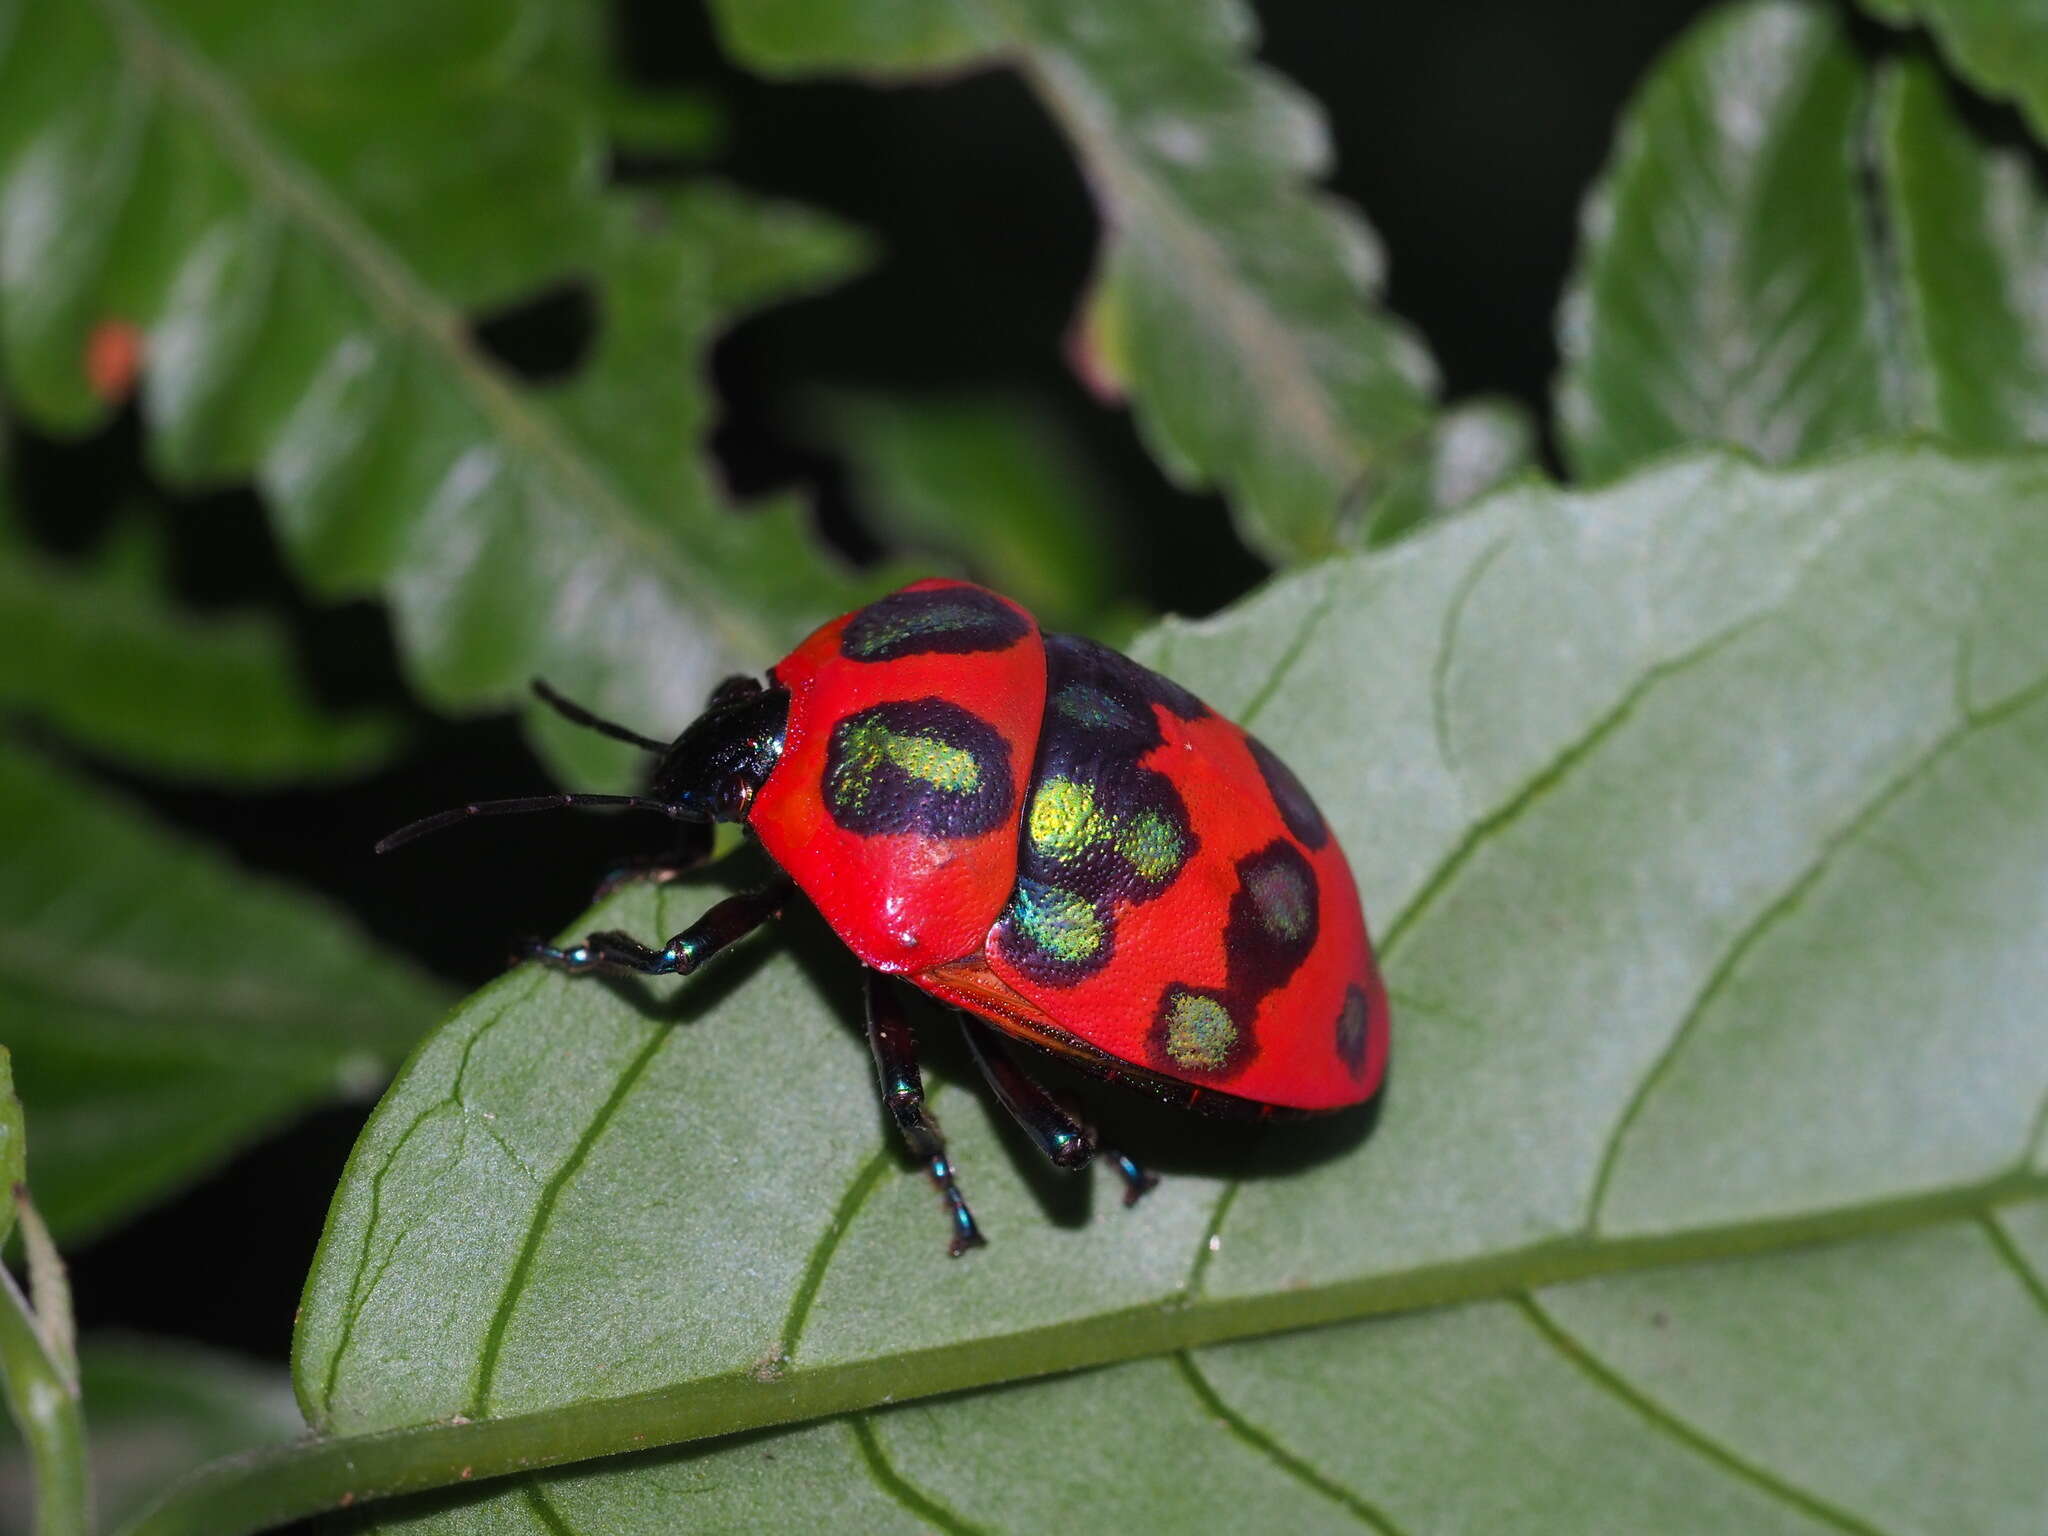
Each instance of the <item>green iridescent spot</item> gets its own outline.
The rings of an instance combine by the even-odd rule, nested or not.
[[[1054,701],[1056,711],[1085,728],[1103,730],[1130,730],[1151,722],[1142,722],[1114,696],[1102,688],[1083,682],[1071,682],[1059,688]]]
[[[1021,881],[1011,904],[1010,919],[1034,947],[1055,960],[1068,964],[1082,964],[1096,955],[1106,940],[1104,925],[1093,904],[1080,895],[1065,888]]]
[[[856,813],[864,807],[878,780],[877,770],[885,761],[909,775],[947,793],[970,794],[981,782],[981,768],[973,752],[926,735],[896,732],[877,719],[856,720],[845,733],[843,768],[833,783],[841,805]]]
[[[1238,1029],[1226,1008],[1215,999],[1198,993],[1181,992],[1171,997],[1168,1006],[1165,1043],[1168,1054],[1178,1064],[1189,1069],[1213,1071],[1225,1065],[1238,1038]]]
[[[866,657],[898,648],[906,641],[965,630],[986,623],[983,613],[966,605],[935,602],[893,614],[869,627],[855,640],[856,654]]]
[[[1042,780],[1034,794],[1028,817],[1028,834],[1035,850],[1046,858],[1065,861],[1082,854],[1100,835],[1094,791],[1087,785],[1061,776]]]
[[[1247,884],[1259,922],[1276,937],[1296,941],[1310,933],[1314,922],[1312,895],[1299,866],[1287,863],[1277,863],[1255,869],[1248,875]]]
[[[1168,818],[1156,811],[1144,811],[1129,821],[1117,832],[1116,850],[1143,880],[1156,884],[1169,880],[1178,870],[1185,856],[1181,835]]]
[[[902,590],[867,606],[850,617],[841,633],[841,653],[853,660],[880,663],[920,654],[966,654],[1004,650],[1029,633],[1029,623],[1018,611],[992,594],[969,587],[949,587],[922,591]]]

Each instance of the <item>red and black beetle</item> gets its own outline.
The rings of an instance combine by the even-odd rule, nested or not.
[[[971,583],[927,579],[822,626],[759,681],[732,678],[672,745],[637,735],[540,689],[569,718],[661,754],[647,796],[558,795],[469,805],[413,824],[379,843],[380,851],[472,815],[590,804],[634,805],[692,823],[742,822],[783,872],[764,888],[726,898],[659,949],[613,931],[566,948],[534,943],[531,956],[563,970],[685,975],[774,915],[799,890],[867,969],[867,1028],[886,1106],[948,1202],[954,1255],[983,1242],[925,1104],[912,1036],[890,975],[964,1011],[969,1045],[996,1094],[1055,1165],[1078,1170],[1100,1150],[1093,1130],[1027,1073],[1005,1046],[1007,1035],[1201,1112],[1248,1119],[1336,1110],[1368,1101],[1382,1084],[1388,1053],[1389,1011],[1347,859],[1307,791],[1271,751],[1174,683],[1092,640],[1042,631],[1022,607]],[[1132,1202],[1155,1181],[1128,1158],[1114,1153]]]

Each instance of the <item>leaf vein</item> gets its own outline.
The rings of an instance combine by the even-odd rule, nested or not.
[[[1542,1307],[1532,1293],[1523,1292],[1514,1300],[1535,1331],[1587,1379],[1634,1411],[1646,1424],[1738,1479],[1820,1521],[1857,1536],[1884,1536],[1882,1530],[1831,1504],[1812,1493],[1751,1462],[1651,1397],[1598,1357]]]
[[[2032,1265],[1994,1211],[1988,1211],[1979,1219],[1992,1245],[2043,1314],[2048,1317],[2048,1280]]]
[[[1582,1225],[1586,1236],[1597,1236],[1600,1213],[1619,1163],[1622,1144],[1659,1084],[1670,1071],[1705,1012],[1730,983],[1743,960],[1782,922],[1791,916],[1828,871],[1837,855],[1882,813],[1917,784],[1943,760],[1977,734],[2048,694],[2048,675],[1988,709],[1963,716],[1908,765],[1884,784],[1823,841],[1800,873],[1740,931],[1706,979],[1665,1046],[1639,1080],[1605,1144]],[[2028,1148],[2022,1147],[2019,1156],[2024,1163]]]
[[[547,1496],[540,1479],[534,1475],[524,1482],[521,1491],[530,1510],[553,1536],[577,1536],[575,1529],[560,1513]]]
[[[1686,651],[1646,669],[1609,710],[1489,814],[1477,821],[1431,872],[1409,903],[1390,923],[1380,950],[1382,965],[1389,961],[1403,939],[1468,862],[1495,836],[1508,827],[1628,721],[1657,687],[1699,664],[1770,616],[1768,612],[1747,616]]]
[[[1187,1351],[1180,1351],[1173,1356],[1178,1373],[1204,1411],[1221,1422],[1238,1440],[1300,1483],[1346,1510],[1361,1524],[1386,1536],[1404,1535],[1383,1512],[1348,1487],[1325,1474],[1232,1408],[1202,1372]]]
[[[666,1028],[656,1028],[620,1075],[614,1087],[585,1128],[570,1153],[544,1187],[513,1266],[488,1323],[480,1356],[473,1398],[473,1417],[488,1417],[490,1392],[511,1314],[525,1286],[553,1211],[568,1183],[583,1166],[595,1144],[670,1035]]]
[[[905,1478],[889,1460],[872,1428],[870,1414],[860,1414],[850,1419],[848,1423],[863,1463],[871,1479],[879,1489],[916,1517],[950,1536],[983,1536],[983,1528],[973,1524]]]
[[[791,1303],[776,1351],[777,1362],[785,1364],[793,1359],[813,1304],[831,1262],[857,1214],[893,1163],[892,1149],[886,1145],[877,1149],[855,1174],[812,1249]]]
[[[1460,580],[1446,609],[1440,630],[1440,640],[1431,675],[1431,700],[1433,729],[1441,763],[1447,771],[1452,767],[1454,758],[1450,727],[1448,690],[1450,670],[1457,639],[1468,603],[1490,566],[1512,541],[1512,533],[1496,539],[1471,564]]]
[[[1335,583],[1325,579],[1322,594],[1310,608],[1296,632],[1271,669],[1266,679],[1248,702],[1236,714],[1236,722],[1247,731],[1270,702],[1307,649],[1335,601]]]

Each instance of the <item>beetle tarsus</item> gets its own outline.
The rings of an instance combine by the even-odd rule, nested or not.
[[[960,1016],[971,1052],[993,1092],[1047,1159],[1062,1171],[1080,1171],[1099,1155],[1106,1156],[1116,1167],[1125,1184],[1123,1203],[1131,1207],[1160,1180],[1126,1155],[1101,1146],[1096,1131],[1074,1109],[1043,1086],[1016,1059],[1004,1038],[974,1015],[962,1012]]]
[[[786,878],[779,878],[755,890],[735,894],[713,905],[694,923],[657,950],[618,930],[592,932],[581,944],[560,947],[534,941],[524,947],[524,955],[556,969],[578,974],[592,970],[651,976],[692,974],[709,958],[778,915],[794,889]]]
[[[926,1106],[913,1035],[899,996],[882,973],[869,969],[865,974],[868,1041],[876,1064],[882,1102],[914,1155],[924,1163],[947,1208],[953,1227],[949,1242],[949,1255],[956,1258],[986,1242],[956,1181],[940,1128]]]

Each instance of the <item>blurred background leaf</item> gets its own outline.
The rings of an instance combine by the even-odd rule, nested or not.
[[[310,698],[302,668],[283,627],[267,615],[201,616],[176,607],[156,588],[154,534],[138,523],[90,562],[61,562],[44,557],[12,535],[0,531],[0,651],[16,660],[0,674],[0,707],[36,719],[87,751],[168,777],[252,784],[357,774],[387,760],[400,741],[396,721],[371,715],[336,716]]]
[[[101,1529],[112,1529],[134,1515],[176,1477],[212,1459],[294,1439],[304,1430],[284,1372],[174,1341],[122,1334],[87,1338],[80,1352],[80,1376],[85,1400],[90,1406],[89,1445],[94,1501]],[[34,1503],[29,1495],[30,1471],[18,1442],[0,1422],[0,1536],[29,1536]]]
[[[1652,455],[1704,440],[1738,444],[1773,462],[1808,458],[1881,436],[1927,429],[1976,448],[2048,441],[2048,302],[2041,280],[2048,225],[2036,179],[2019,157],[1977,143],[1924,65],[1886,65],[1875,82],[1827,10],[1770,0],[1716,10],[1666,57],[1628,110],[1606,178],[1589,199],[1579,271],[1563,306],[1557,411],[1564,450],[1579,476],[1603,480]]]
[[[747,64],[780,77],[836,69],[892,76],[988,63],[1015,66],[1069,139],[1096,200],[1103,229],[1097,272],[1070,339],[1077,370],[1101,397],[1130,398],[1154,457],[1180,483],[1222,487],[1248,544],[1278,564],[1363,541],[1361,490],[1430,423],[1437,376],[1421,343],[1381,307],[1382,256],[1356,211],[1311,188],[1331,163],[1322,114],[1303,94],[1247,57],[1257,35],[1253,16],[1238,0],[1148,0],[1109,9],[1072,0],[769,0],[713,0],[727,45]]]
[[[86,370],[95,328],[115,320],[139,332],[142,401],[156,465],[180,483],[256,477],[297,570],[319,595],[380,592],[390,600],[411,677],[428,701],[453,710],[511,701],[535,672],[602,710],[670,730],[689,717],[724,670],[768,662],[809,624],[869,592],[806,534],[792,508],[749,519],[729,508],[695,451],[710,422],[701,351],[732,315],[702,228],[664,232],[639,198],[603,189],[599,113],[521,88],[526,7],[470,5],[452,12],[383,0],[334,12],[96,0],[78,7],[7,0],[0,24],[0,348],[18,405],[48,428],[84,430],[109,410]],[[594,285],[602,330],[591,372],[559,402],[521,384],[477,350],[463,317],[573,276]],[[645,362],[635,319],[662,327],[665,367],[633,376],[636,431],[595,431],[587,401],[617,396],[616,361]],[[628,760],[598,737],[544,736],[568,776],[615,783]],[[775,279],[750,280],[747,304],[844,262],[848,241],[812,234]],[[727,238],[788,247],[788,221],[754,234],[735,196],[719,225]]]
[[[335,912],[311,897],[235,869],[204,847],[156,825],[119,800],[14,747],[0,749],[0,837],[10,852],[0,869],[0,989],[17,1085],[36,1115],[32,1173],[39,1206],[60,1238],[75,1239],[208,1172],[230,1153],[312,1103],[371,1095],[444,1003],[444,995],[406,963],[376,950]]]
[[[852,394],[824,398],[813,408],[821,430],[848,466],[856,498],[876,528],[898,546],[944,559],[952,569],[1014,596],[1051,629],[1090,632],[1107,639],[1136,627],[1137,614],[1117,604],[1130,585],[1122,528],[1052,416],[1021,398]]]
[[[1865,10],[1899,27],[1918,23],[1929,31],[1961,77],[1989,96],[2011,99],[2024,111],[2037,136],[2048,138],[2048,7],[2039,0],[1999,0],[1988,4],[1978,0],[1861,0]]]

